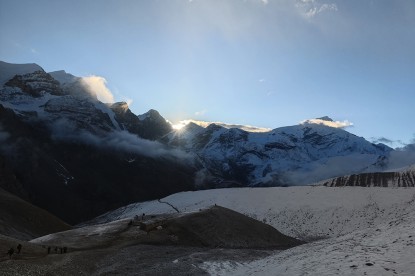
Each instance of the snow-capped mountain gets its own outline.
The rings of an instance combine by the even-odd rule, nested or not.
[[[234,128],[229,129],[213,124],[205,128],[193,123],[171,133],[165,138],[168,143],[190,152],[196,153],[200,161],[211,175],[224,179],[237,181],[245,185],[264,185],[269,186],[305,184],[335,176],[374,170],[381,170],[387,159],[388,154],[392,149],[383,144],[373,144],[342,129],[307,122],[298,125],[278,128],[268,132],[249,132]],[[323,117],[322,120],[332,120],[327,117]]]
[[[70,223],[74,223],[96,215],[114,207],[139,200],[157,198],[179,191],[193,189],[194,174],[195,170],[188,154],[155,141],[171,131],[171,126],[156,110],[151,110],[139,117],[133,114],[126,103],[104,103],[98,100],[95,90],[88,86],[84,79],[61,71],[47,73],[37,64],[12,64],[0,62],[0,160],[2,164],[0,175],[4,174],[6,167],[8,177],[0,180],[1,187],[51,212]]]
[[[96,134],[102,134],[103,132],[125,130],[147,139],[156,139],[171,131],[171,126],[157,111],[151,110],[140,117],[133,114],[126,103],[105,104],[99,101],[94,91],[90,89],[83,83],[83,79],[61,71],[47,73],[37,65],[19,65],[2,62],[1,66],[2,78],[11,77],[4,84],[0,91],[0,103],[4,106],[11,109],[21,117],[32,120],[36,118],[51,125],[56,124],[65,124],[65,128],[72,127],[78,130],[84,130]],[[23,75],[18,72],[25,72]]]

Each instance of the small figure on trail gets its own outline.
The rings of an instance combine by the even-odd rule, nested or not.
[[[67,247],[63,247],[63,252],[66,253],[67,253]]]
[[[63,252],[63,248],[61,247],[58,249],[60,250],[60,254],[64,253]]]
[[[49,245],[47,249],[48,253],[49,254],[50,254],[51,248]]]
[[[17,246],[17,254],[20,254],[22,247],[21,243],[20,245],[19,243]]]
[[[143,213],[142,216],[141,220],[144,220],[145,218],[145,213]]]
[[[54,250],[57,255],[58,250],[57,246],[56,248],[55,246]]]
[[[139,216],[137,215],[134,216],[134,221],[138,221],[139,220]]]
[[[10,259],[11,259],[11,258],[14,253],[14,248],[13,247],[9,249],[7,253],[8,254]]]
[[[133,222],[131,219],[128,224],[128,226],[132,226]]]

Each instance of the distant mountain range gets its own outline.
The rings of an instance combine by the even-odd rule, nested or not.
[[[164,197],[169,194],[186,190],[238,186],[283,186],[307,184],[333,177],[384,170],[388,165],[390,155],[394,150],[383,144],[373,144],[342,129],[309,122],[260,133],[248,132],[238,128],[227,128],[214,124],[204,127],[191,123],[176,131],[157,111],[151,110],[141,115],[134,115],[125,102],[105,103],[99,101],[96,92],[84,79],[61,71],[47,73],[37,64],[13,64],[0,61],[0,176],[0,187],[52,212],[69,223],[76,223],[132,202]],[[331,121],[329,117],[322,117],[319,121]]]
[[[393,150],[384,144],[373,144],[342,129],[335,128],[320,124],[304,123],[299,125],[277,128],[268,132],[249,132],[233,128],[229,129],[213,124],[205,128],[191,123],[182,129],[168,134],[164,139],[168,144],[196,154],[210,176],[216,179],[216,185],[221,186],[222,180],[226,180],[252,186],[277,186],[307,184],[324,179],[340,175],[381,170],[386,166],[389,153]],[[331,121],[327,116],[319,119]]]

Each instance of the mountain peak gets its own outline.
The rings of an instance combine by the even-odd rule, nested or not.
[[[61,85],[74,82],[79,78],[73,75],[68,73],[64,70],[58,70],[60,71],[49,72],[49,74],[61,84],[63,84]]]
[[[333,122],[334,120],[327,116],[322,116],[324,117],[316,118],[317,120],[321,120],[326,121]]]
[[[22,75],[35,72],[36,71],[44,71],[43,68],[38,65],[34,63],[22,64],[15,64],[9,63],[2,61],[0,61],[0,86],[12,78],[16,75]]]

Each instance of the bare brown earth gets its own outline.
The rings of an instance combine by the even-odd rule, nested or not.
[[[0,188],[0,234],[11,237],[23,240],[28,240],[51,233],[70,229],[70,226],[58,218],[48,212],[29,203],[7,192]]]
[[[10,259],[4,257],[0,263],[0,275],[204,275],[205,273],[199,266],[206,261],[225,261],[236,262],[247,261],[265,257],[270,254],[273,250],[286,248],[301,244],[298,240],[285,236],[270,226],[223,207],[216,206],[196,213],[154,216],[141,220],[127,219],[100,225],[89,226],[49,235],[31,241],[30,246],[23,243],[23,249],[33,247],[23,255]],[[68,247],[68,253],[64,254],[54,253],[54,247]],[[47,246],[52,248],[51,254],[47,255]]]

